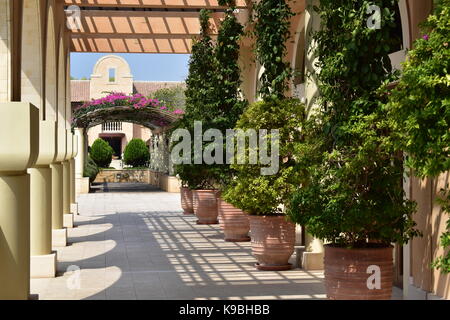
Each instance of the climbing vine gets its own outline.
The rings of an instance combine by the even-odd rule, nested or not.
[[[243,27],[238,21],[234,13],[235,1],[221,0],[219,4],[228,7],[225,12],[225,16],[220,26],[216,45],[214,45],[210,34],[209,16],[210,12],[203,9],[200,13],[201,35],[194,43],[190,60],[186,94],[186,110],[184,118],[178,123],[177,128],[184,128],[189,130],[193,136],[194,121],[201,121],[203,130],[218,129],[224,134],[227,129],[233,128],[246,105],[246,101],[241,98],[239,89],[241,82],[238,62],[240,47],[240,40],[243,33]],[[223,164],[180,164],[175,167],[176,172],[187,186],[193,189],[213,189],[230,178],[232,174],[229,165]],[[214,150],[215,140],[211,142],[203,142],[201,155],[208,148]],[[196,155],[192,155],[192,163],[196,163],[195,159]]]
[[[260,79],[260,86],[259,93],[264,99],[269,98],[284,98],[285,94],[289,87],[289,80],[292,76],[292,71],[289,63],[285,61],[286,53],[286,43],[290,36],[290,19],[294,14],[285,0],[262,0],[254,6],[254,16],[256,21],[254,29],[254,35],[256,39],[256,56],[260,65],[264,67],[264,71]]]
[[[450,170],[450,47],[450,0],[440,0],[435,11],[422,26],[423,36],[415,42],[414,49],[409,52],[407,61],[403,64],[403,72],[397,87],[393,90],[389,100],[389,113],[396,135],[397,149],[405,150],[408,154],[407,165],[413,169],[415,174],[421,177],[434,177]],[[447,231],[441,235],[441,245],[447,250],[447,254],[437,260],[433,265],[446,273],[450,273],[450,254],[448,250],[450,243],[450,221],[447,221]],[[442,192],[439,203],[444,211],[450,213],[450,198],[447,185]]]
[[[338,245],[353,247],[366,246],[368,242],[375,241],[388,245],[393,242],[402,243],[419,234],[412,218],[415,209],[414,203],[405,199],[401,182],[403,176],[402,157],[395,149],[390,135],[391,129],[387,120],[385,107],[386,97],[380,86],[395,79],[388,54],[392,53],[400,40],[395,35],[395,10],[398,0],[378,0],[369,2],[383,9],[379,29],[367,27],[369,1],[337,0],[322,0],[314,9],[321,18],[321,29],[312,35],[316,45],[314,53],[317,58],[316,73],[321,98],[318,103],[319,115],[311,120],[312,134],[305,134],[307,140],[299,149],[298,159],[311,158],[315,160],[305,164],[310,180],[295,192],[292,199],[290,215],[294,221],[306,226],[313,235]]]

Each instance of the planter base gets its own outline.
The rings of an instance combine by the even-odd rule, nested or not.
[[[219,224],[219,221],[218,220],[211,222],[202,222],[198,220],[197,219],[196,224],[201,225],[206,225],[215,224]]]
[[[229,239],[225,238],[226,243],[227,242],[247,242],[251,241],[251,238],[250,237],[247,237],[243,238],[227,238]]]
[[[257,269],[263,271],[282,271],[291,270],[292,268],[292,264],[282,265],[260,265],[259,263],[255,263],[256,270]]]
[[[184,211],[183,214],[186,215],[194,215],[194,212]]]

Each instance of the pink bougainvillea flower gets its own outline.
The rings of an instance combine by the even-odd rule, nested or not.
[[[429,35],[425,34],[422,38],[427,41],[429,40]]]

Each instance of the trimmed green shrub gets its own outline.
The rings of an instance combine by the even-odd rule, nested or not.
[[[265,147],[260,138],[257,149],[250,149],[247,142],[245,148],[245,155],[237,154],[237,161],[242,156],[246,157],[244,164],[232,164],[231,168],[236,171],[236,176],[225,190],[223,197],[226,201],[252,215],[281,215],[284,211],[282,206],[287,204],[291,194],[305,179],[303,171],[295,168],[296,162],[294,151],[298,142],[302,140],[302,130],[306,117],[305,107],[298,99],[268,100],[255,103],[249,106],[235,127],[242,130],[255,129],[257,135],[260,130],[267,130],[266,140],[267,142]],[[279,154],[276,160],[278,168],[267,174],[260,169],[269,168],[269,164],[262,164],[259,159],[257,164],[248,164],[248,152],[265,153],[261,148],[266,147],[269,155],[276,150],[268,146],[272,138],[277,139],[270,130],[279,130]]]
[[[86,166],[85,164],[83,175],[85,177],[89,177],[89,182],[92,183],[95,179],[99,172],[99,169],[97,165],[89,155],[87,158]]]
[[[134,138],[127,145],[124,151],[124,156],[123,160],[126,165],[130,165],[133,167],[137,167],[148,166],[148,164],[150,157],[149,149],[143,140],[138,138]]]
[[[104,140],[100,138],[99,138],[94,141],[94,142],[91,147],[90,151],[90,155],[92,159],[97,165],[98,167],[103,168],[108,168],[112,160],[112,157],[114,152],[112,148],[109,144],[109,143]]]

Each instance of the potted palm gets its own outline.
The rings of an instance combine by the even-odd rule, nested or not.
[[[403,175],[403,154],[395,149],[392,137],[392,123],[387,120],[386,103],[386,93],[382,86],[395,79],[388,55],[394,51],[400,40],[395,35],[395,12],[397,1],[374,1],[384,8],[380,29],[368,29],[365,18],[366,7],[362,3],[351,1],[340,3],[337,8],[335,1],[321,1],[316,9],[321,19],[321,28],[313,35],[316,45],[315,53],[318,59],[316,76],[321,94],[317,119],[311,119],[314,123],[310,132],[305,132],[301,157],[309,162],[302,167],[306,169],[308,179],[293,193],[288,214],[292,220],[305,226],[312,235],[327,242],[324,253],[325,283],[328,299],[390,299],[393,279],[393,243],[403,244],[413,237],[419,235],[412,217],[415,210],[414,203],[405,199],[402,183]]]

